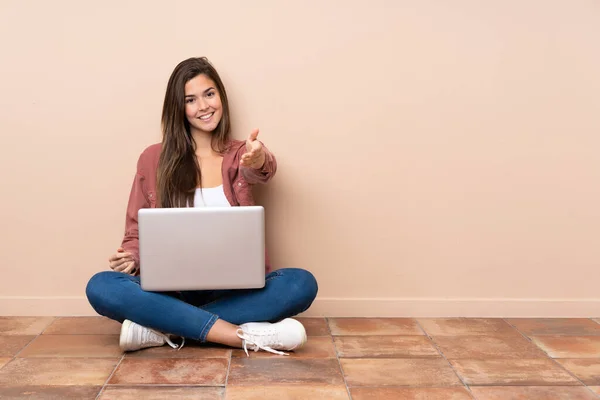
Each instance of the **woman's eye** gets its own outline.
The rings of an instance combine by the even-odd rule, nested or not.
[[[186,103],[190,103],[194,101],[194,99],[192,98],[188,98],[187,100],[186,98]]]
[[[209,92],[208,94],[207,92],[207,97],[213,97],[215,93],[216,92]]]

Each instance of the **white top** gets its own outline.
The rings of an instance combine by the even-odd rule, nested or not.
[[[195,192],[194,203],[194,207],[231,207],[224,193],[223,185],[219,185],[221,186],[210,188],[197,188]]]

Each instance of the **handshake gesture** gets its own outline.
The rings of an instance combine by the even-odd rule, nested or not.
[[[262,144],[257,138],[259,131],[258,129],[254,129],[250,134],[246,141],[246,153],[242,155],[240,164],[243,166],[252,168],[256,169],[260,169],[264,165],[265,159],[265,155]]]

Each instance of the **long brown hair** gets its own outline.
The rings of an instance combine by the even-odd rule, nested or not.
[[[225,153],[230,134],[230,117],[228,101],[225,88],[216,70],[205,56],[197,58],[190,58],[179,63],[172,73],[168,83],[164,100],[161,123],[163,136],[161,153],[158,164],[157,177],[157,201],[158,207],[166,208],[177,207],[186,207],[193,204],[195,189],[201,182],[201,171],[196,155],[196,144],[192,137],[190,127],[185,114],[185,86],[187,82],[199,75],[204,74],[215,83],[222,105],[222,117],[218,125],[213,132],[211,144],[214,152]]]

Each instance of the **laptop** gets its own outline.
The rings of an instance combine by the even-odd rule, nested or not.
[[[149,208],[139,210],[138,215],[139,234],[140,278],[142,289],[148,291],[175,291],[198,290],[243,289],[263,288],[265,284],[265,237],[264,208],[260,206],[240,206],[230,207]]]

